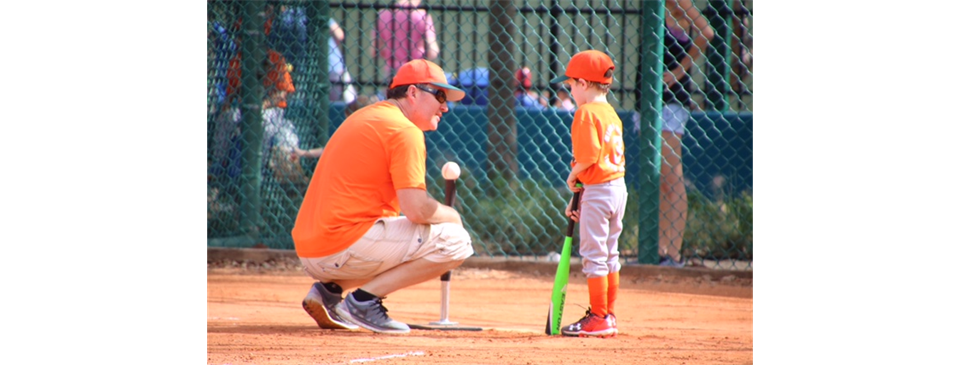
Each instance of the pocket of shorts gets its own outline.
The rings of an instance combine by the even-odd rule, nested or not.
[[[348,250],[330,264],[324,265],[324,271],[342,279],[359,278],[363,278],[367,277],[376,271],[382,265],[382,261],[365,257],[358,255],[353,252]]]

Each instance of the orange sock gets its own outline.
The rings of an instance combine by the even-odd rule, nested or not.
[[[608,313],[607,300],[608,280],[607,276],[600,277],[588,278],[588,285],[590,300],[591,312],[603,318]]]
[[[608,274],[607,279],[608,283],[607,294],[607,309],[608,313],[614,313],[614,304],[616,300],[619,287],[619,272],[615,272]]]

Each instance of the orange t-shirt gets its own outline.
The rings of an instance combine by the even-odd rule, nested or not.
[[[360,239],[379,218],[399,216],[400,209],[396,189],[413,188],[425,190],[426,152],[424,133],[403,115],[396,106],[385,100],[358,110],[350,115],[331,137],[322,154],[303,201],[291,234],[299,257],[322,257],[341,251]]]
[[[579,174],[578,179],[584,184],[595,184],[613,180],[625,176],[625,166],[622,122],[613,107],[607,103],[588,103],[576,109],[571,128],[571,138],[574,161],[570,164],[573,166],[578,162],[594,164]]]

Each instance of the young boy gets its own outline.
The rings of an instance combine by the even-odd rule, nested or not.
[[[571,133],[573,155],[572,170],[565,181],[572,191],[582,191],[578,211],[571,211],[572,198],[564,213],[573,220],[580,223],[580,248],[583,270],[588,282],[590,305],[585,316],[578,321],[562,328],[561,333],[566,336],[588,336],[609,337],[618,334],[614,306],[619,286],[619,273],[620,267],[618,245],[627,198],[627,192],[624,180],[625,165],[622,122],[606,98],[613,79],[614,64],[609,56],[600,51],[590,50],[575,54],[569,62],[564,76],[553,79],[551,83],[563,82],[567,85],[577,106],[572,124]],[[583,188],[575,186],[577,182],[583,183]]]

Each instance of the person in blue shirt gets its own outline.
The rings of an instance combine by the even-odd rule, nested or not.
[[[352,84],[352,79],[346,67],[344,58],[339,46],[344,40],[344,31],[332,17],[329,21],[330,32],[328,60],[329,64],[329,79],[331,83],[330,94],[330,101],[342,101],[347,104],[352,103],[357,97],[357,92]]]

